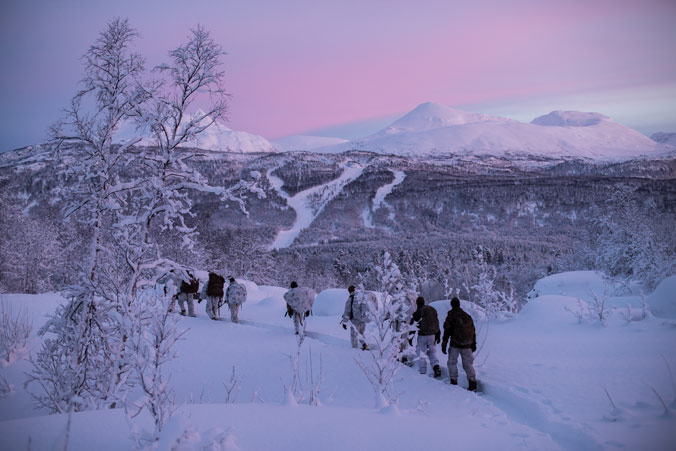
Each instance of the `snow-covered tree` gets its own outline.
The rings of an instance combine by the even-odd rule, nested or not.
[[[54,338],[47,338],[34,361],[28,380],[37,382],[46,393],[34,395],[38,404],[56,412],[75,411],[106,405],[113,406],[124,397],[126,377],[124,359],[124,338],[120,331],[119,317],[124,311],[124,281],[119,272],[119,253],[112,233],[127,194],[140,183],[136,180],[125,180],[124,168],[132,158],[131,151],[136,139],[121,145],[115,143],[116,133],[122,122],[138,114],[140,106],[150,95],[138,81],[144,70],[143,58],[130,48],[137,33],[126,20],[117,18],[110,23],[83,57],[85,75],[81,82],[82,88],[74,97],[64,119],[53,127],[55,148],[66,174],[74,180],[74,189],[65,196],[70,202],[65,215],[75,215],[92,230],[89,258],[83,263],[81,285],[70,290],[68,303],[60,308],[39,332],[55,334]]]
[[[652,289],[665,277],[676,271],[676,256],[666,246],[668,234],[672,233],[671,225],[666,221],[655,223],[649,219],[658,210],[651,198],[641,202],[630,187],[626,186],[617,189],[604,205],[598,207],[592,220],[590,236],[594,253],[593,258],[595,264],[613,278],[617,277],[636,280],[645,285],[647,289]]]
[[[368,303],[371,321],[371,326],[365,331],[365,340],[368,344],[368,358],[361,357],[355,360],[364,373],[374,389],[376,402],[376,408],[384,408],[396,400],[396,396],[391,389],[391,382],[401,367],[400,363],[404,347],[404,343],[415,329],[406,319],[411,307],[406,297],[399,269],[392,259],[389,253],[385,252],[382,258],[382,263],[374,267],[381,289],[381,296],[380,303],[374,302]]]
[[[176,317],[169,312],[169,297],[161,297],[152,296],[136,300],[141,304],[138,314],[132,316],[133,323],[128,340],[128,347],[132,350],[135,359],[132,365],[134,369],[134,375],[143,394],[140,400],[131,403],[137,410],[132,416],[136,415],[145,408],[152,416],[154,424],[154,429],[152,433],[137,437],[139,442],[156,442],[160,437],[160,433],[176,409],[173,389],[169,385],[169,377],[164,374],[162,370],[163,365],[175,357],[175,353],[172,349],[174,343],[180,339],[185,332],[178,328]]]
[[[484,256],[483,248],[479,247],[473,254],[477,276],[473,280],[468,276],[464,283],[464,287],[469,295],[470,301],[478,305],[484,309],[489,317],[498,319],[508,317],[517,312],[518,304],[514,298],[513,291],[506,292],[496,286],[497,270],[495,266],[488,264]]]

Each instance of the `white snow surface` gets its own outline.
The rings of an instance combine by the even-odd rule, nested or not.
[[[604,280],[597,272],[562,273],[539,281],[534,291],[535,296],[517,317],[508,321],[486,323],[475,318],[479,345],[475,363],[483,394],[468,393],[466,378],[460,365],[460,386],[449,386],[444,356],[436,346],[443,370],[442,381],[403,365],[395,379],[393,391],[398,394],[398,405],[381,411],[375,411],[373,391],[354,359],[370,360],[368,352],[350,349],[349,333],[338,325],[347,294],[343,289],[325,290],[318,295],[314,315],[307,318],[307,337],[301,348],[300,376],[305,388],[311,372],[316,380],[321,368],[324,376],[319,395],[321,406],[285,404],[284,387],[291,379],[290,357],[297,349],[292,322],[284,316],[283,288],[262,286],[247,282],[248,298],[240,314],[241,324],[208,320],[200,303],[196,318],[180,317],[180,326],[187,331],[175,348],[179,356],[165,366],[179,406],[163,433],[157,449],[173,449],[180,434],[187,438],[179,449],[305,450],[406,450],[483,449],[518,450],[594,450],[611,449],[652,450],[673,449],[676,442],[676,394],[666,362],[676,371],[676,323],[651,316],[639,321],[624,321],[620,309],[614,311],[605,327],[590,320],[579,324],[566,308],[573,308],[590,287],[602,288]],[[64,449],[68,417],[34,410],[23,383],[31,364],[21,359],[1,369],[3,377],[13,386],[13,392],[0,399],[0,446],[3,450]],[[133,449],[129,424],[122,408],[73,413],[67,450],[108,450]],[[4,302],[27,309],[37,330],[63,299],[57,294],[2,295]],[[242,385],[234,403],[225,404],[225,387],[234,367]],[[150,419],[145,411],[130,423],[150,430]],[[43,340],[34,332],[29,349],[34,356]],[[446,300],[433,303],[443,322]],[[638,297],[633,291],[623,297]]]
[[[673,148],[659,143],[636,131],[615,122],[602,114],[570,111],[555,111],[527,123],[500,117],[465,112],[438,103],[424,103],[384,129],[370,136],[343,144],[316,149],[321,152],[341,152],[354,149],[412,157],[436,157],[454,155],[468,156],[478,155],[562,158],[578,158],[594,160],[621,160],[647,156],[662,156],[668,154]]]
[[[356,162],[349,161],[342,164],[343,171],[338,178],[321,185],[314,186],[298,193],[291,197],[283,191],[283,181],[272,174],[274,168],[267,171],[266,175],[272,186],[282,198],[286,199],[287,205],[295,211],[296,215],[295,221],[291,228],[279,231],[270,249],[277,249],[289,247],[303,230],[308,228],[329,202],[339,194],[345,186],[360,176],[365,168]]]
[[[326,137],[302,135],[291,135],[271,141],[271,143],[279,152],[296,151],[309,151],[321,147],[334,145],[349,142],[346,139],[334,137]]]
[[[386,196],[390,194],[396,186],[402,183],[405,178],[405,171],[393,171],[394,176],[393,181],[378,188],[374,197],[370,208],[366,207],[362,213],[362,217],[364,224],[367,228],[375,228],[376,226],[373,222],[372,213],[377,211],[381,206],[385,206],[389,211],[388,219],[394,220],[395,216],[395,212],[391,205],[385,201]]]

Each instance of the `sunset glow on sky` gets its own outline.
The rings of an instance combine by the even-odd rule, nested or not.
[[[556,109],[596,110],[644,133],[676,130],[676,1],[670,0],[553,0],[402,1],[370,0],[262,1],[206,0],[193,2],[124,0],[112,2],[14,0],[0,5],[1,28],[1,151],[42,141],[49,124],[59,117],[59,112],[75,91],[83,69],[79,58],[112,17],[127,17],[141,35],[136,47],[147,57],[149,67],[166,60],[166,52],[182,43],[190,28],[200,23],[210,30],[225,50],[226,88],[232,95],[229,127],[263,135],[269,139],[297,133],[336,134],[351,138],[428,100],[466,109],[528,120]]]

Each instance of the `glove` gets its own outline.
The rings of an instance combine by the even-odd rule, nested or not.
[[[198,298],[198,303],[199,305],[202,301],[202,298]]]
[[[476,342],[474,342],[471,347],[472,352],[476,352]]]
[[[439,344],[441,341],[441,337],[440,332],[437,332],[435,335],[435,344]]]
[[[310,315],[310,311],[306,311],[305,313],[305,317],[308,317]]]
[[[443,354],[447,354],[446,346],[443,346],[443,344],[441,349]]]
[[[347,327],[345,323],[342,323],[342,326],[344,330],[347,330]]]
[[[413,340],[412,338],[408,340],[410,346],[414,345],[413,344]]]
[[[288,311],[284,313],[284,317],[285,317],[289,316],[289,312]]]

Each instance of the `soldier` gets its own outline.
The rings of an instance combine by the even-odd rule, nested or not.
[[[199,281],[188,270],[187,275],[187,280],[182,280],[179,288],[179,292],[177,296],[178,303],[181,310],[180,314],[185,316],[186,312],[185,304],[187,303],[188,307],[188,315],[191,317],[195,317],[194,306],[194,296],[199,290]]]
[[[345,305],[345,309],[341,320],[342,327],[346,330],[349,322],[350,328],[350,335],[352,348],[358,348],[360,343],[363,350],[367,350],[369,346],[363,341],[363,336],[367,322],[370,322],[369,309],[366,297],[366,292],[362,291],[357,292],[352,284],[348,289],[349,295]]]
[[[423,297],[419,296],[416,300],[417,308],[411,320],[411,324],[417,323],[418,327],[417,356],[419,360],[419,373],[426,374],[427,368],[425,358],[423,354],[427,355],[433,368],[435,378],[441,377],[441,373],[438,359],[436,353],[436,346],[440,341],[441,337],[437,312],[432,306],[426,305]]]
[[[201,298],[206,298],[206,312],[210,319],[215,320],[219,320],[219,307],[224,293],[223,289],[226,280],[221,276],[213,272],[209,272],[209,277],[208,281],[203,288]]]
[[[234,277],[230,277],[229,281],[230,283],[226,291],[225,302],[229,305],[231,320],[234,323],[239,323],[238,312],[241,305],[246,301],[247,293],[246,288],[243,284],[237,283]]]
[[[287,304],[287,311],[285,315],[287,315],[293,319],[296,336],[297,334],[298,336],[302,325],[303,335],[305,328],[304,320],[311,312],[312,306],[316,295],[315,291],[307,287],[298,287],[297,283],[294,280],[290,285],[290,289],[284,294],[284,298]]]
[[[450,337],[450,350],[448,354],[448,366],[451,385],[457,385],[458,373],[457,364],[458,356],[462,357],[462,364],[468,379],[468,390],[473,391],[477,391],[477,384],[476,375],[473,365],[473,354],[476,350],[476,336],[474,324],[471,316],[461,309],[459,299],[455,296],[451,301],[451,309],[448,313],[444,323],[444,333],[442,347],[442,353],[446,354],[447,344]]]

